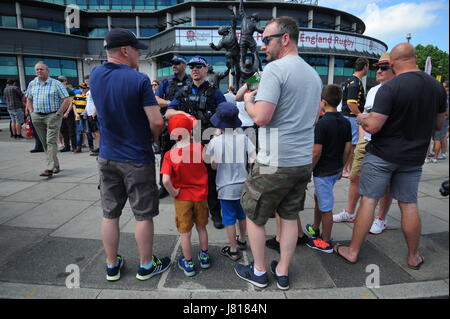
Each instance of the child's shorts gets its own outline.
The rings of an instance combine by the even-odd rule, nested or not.
[[[208,223],[209,212],[208,207],[207,201],[195,202],[196,201],[175,200],[175,204],[176,216],[175,220],[177,229],[179,233],[190,233],[195,223],[196,227],[205,227]]]
[[[221,207],[222,211],[222,224],[225,226],[231,226],[236,224],[236,220],[245,220],[246,216],[241,206],[239,198],[238,200],[220,200]]]
[[[313,178],[315,190],[315,196],[316,194],[319,210],[322,212],[330,212],[333,210],[334,202],[334,198],[333,189],[335,184],[339,179],[341,177],[341,173],[333,175],[324,177],[315,177]]]

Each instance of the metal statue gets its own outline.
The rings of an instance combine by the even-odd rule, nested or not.
[[[225,55],[226,59],[226,65],[228,69],[234,77],[233,83],[236,88],[240,86],[240,82],[241,74],[239,66],[239,60],[240,50],[238,41],[236,33],[237,18],[235,14],[232,18],[232,22],[231,27],[227,26],[223,26],[219,28],[218,33],[222,38],[217,46],[213,43],[209,43],[211,48],[218,51],[224,48],[226,51]]]
[[[225,72],[214,72],[213,66],[209,64],[208,65],[208,70],[206,78],[210,85],[211,86],[215,88],[219,88],[220,82],[223,79],[228,76],[230,69],[229,67]]]

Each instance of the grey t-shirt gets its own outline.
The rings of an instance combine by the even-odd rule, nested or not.
[[[314,124],[319,110],[322,82],[316,71],[298,56],[287,56],[268,64],[264,70],[258,90],[255,101],[265,101],[276,105],[274,113],[270,122],[259,129],[259,143],[260,147],[257,158],[257,162],[266,165],[280,167],[292,167],[308,165],[312,163],[312,153],[314,141]]]
[[[255,147],[244,133],[226,133],[213,138],[210,142],[207,149],[206,154],[210,156],[218,165],[217,169],[216,182],[218,193],[218,199],[227,200],[236,200],[240,199],[244,183],[246,180],[248,173],[246,169],[246,165],[248,161],[248,155],[255,151]]]

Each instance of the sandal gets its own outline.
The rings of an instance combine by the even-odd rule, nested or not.
[[[51,170],[45,170],[44,172],[40,174],[40,176],[45,177],[52,177],[53,175],[53,171]]]
[[[416,266],[412,266],[408,264],[408,268],[415,270],[419,270],[422,265],[423,265],[424,261],[424,257],[421,255],[418,256],[422,259],[421,260]]]
[[[230,246],[226,246],[222,248],[220,252],[221,254],[222,255],[227,257],[234,261],[238,261],[241,257],[239,251],[233,252],[231,252],[231,248]]]
[[[237,245],[239,250],[246,250],[247,248],[247,241],[240,241],[239,238],[241,237],[237,236],[236,237]]]
[[[346,263],[351,264],[356,264],[356,260],[355,262],[350,261],[342,255],[339,253],[339,249],[341,245],[342,246],[341,244],[336,244],[334,247],[334,251],[337,255],[338,256],[343,259]]]

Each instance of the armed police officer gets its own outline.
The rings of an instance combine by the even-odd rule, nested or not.
[[[200,56],[195,56],[189,61],[188,65],[190,68],[190,75],[193,81],[187,87],[176,94],[175,98],[168,107],[165,115],[168,120],[174,114],[185,113],[192,115],[197,119],[201,121],[201,129],[202,137],[204,131],[212,127],[210,119],[215,112],[218,105],[226,100],[222,92],[217,88],[212,87],[206,79],[208,69],[206,60]],[[216,178],[216,172],[212,169],[210,164],[206,164],[208,171],[208,204],[210,212],[214,225],[218,229],[223,228],[220,203],[218,197],[215,180]],[[202,144],[207,144],[208,141],[202,139]]]
[[[177,93],[188,85],[192,80],[186,73],[187,60],[180,56],[174,56],[171,61],[173,76],[167,79],[164,79],[159,86],[155,94],[156,99],[160,107],[161,113],[164,117],[168,106],[174,98]],[[163,159],[166,152],[169,151],[175,142],[170,140],[170,136],[167,129],[167,124],[166,122],[160,138],[161,159],[160,168],[163,164]],[[160,187],[159,198],[163,198],[169,195],[162,182],[162,175],[160,175]]]

